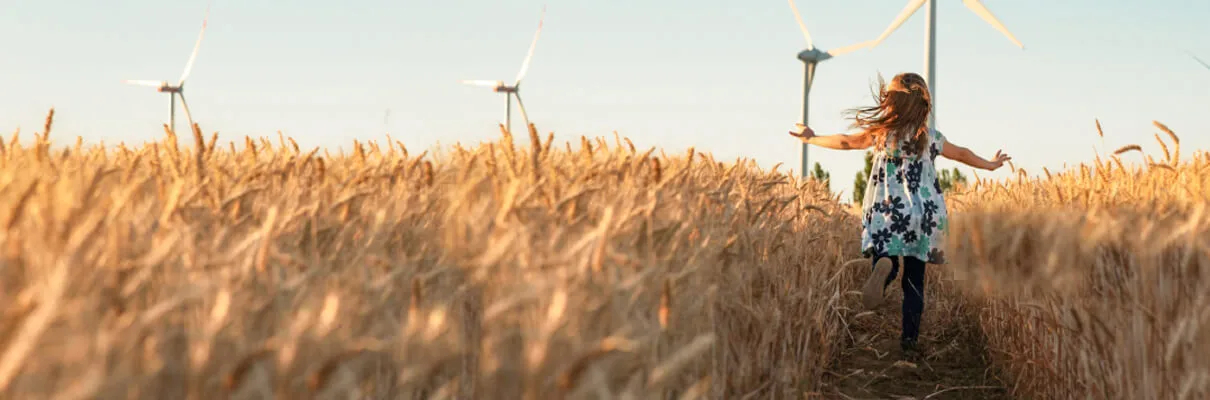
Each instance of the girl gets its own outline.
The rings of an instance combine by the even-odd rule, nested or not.
[[[931,108],[930,94],[923,78],[913,72],[896,75],[887,86],[879,78],[880,88],[874,97],[878,105],[848,111],[854,121],[852,127],[860,129],[859,133],[818,136],[809,128],[799,124],[789,133],[805,143],[840,150],[874,149],[875,155],[863,202],[863,227],[861,243],[863,255],[872,259],[873,272],[866,281],[863,292],[866,307],[872,309],[881,303],[885,289],[896,276],[902,259],[904,275],[901,281],[903,293],[901,348],[907,356],[915,356],[923,305],[925,263],[945,264],[944,237],[947,227],[947,211],[934,163],[938,155],[977,168],[992,171],[1012,158],[998,151],[992,160],[983,159],[967,149],[951,143],[938,131],[929,129],[927,123]]]

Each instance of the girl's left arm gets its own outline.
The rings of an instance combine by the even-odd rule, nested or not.
[[[815,135],[813,130],[800,124],[796,124],[795,130],[790,131],[790,135],[798,138],[805,143],[836,150],[850,150],[867,149],[873,144],[870,136],[864,132],[852,134],[840,134],[819,136]]]

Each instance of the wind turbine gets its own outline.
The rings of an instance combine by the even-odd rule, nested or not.
[[[804,126],[808,125],[809,107],[809,96],[817,64],[835,56],[871,46],[873,42],[869,41],[828,51],[824,51],[815,47],[810,34],[793,0],[788,0],[795,17],[807,43],[807,48],[798,53],[797,58],[804,63],[804,81],[802,109],[802,122]],[[809,145],[802,143],[801,148],[801,176],[806,178],[809,174],[808,155]]]
[[[175,133],[175,108],[176,98],[179,96],[185,115],[189,122],[190,131],[193,129],[193,122],[183,91],[185,82],[191,72],[192,67],[195,61],[203,38],[207,23],[210,7],[208,3],[205,15],[203,19],[202,27],[190,57],[178,82],[174,85],[167,81],[141,80],[124,80],[123,83],[145,86],[156,87],[158,92],[165,93],[170,93],[171,97],[170,102],[170,124],[171,128]]]
[[[519,93],[521,83],[527,72],[538,40],[540,36],[543,24],[544,16],[546,10],[544,5],[541,14],[537,31],[535,34],[527,55],[522,64],[521,69],[516,77],[515,81],[512,85],[508,85],[503,81],[481,80],[463,80],[462,83],[471,85],[491,87],[496,93],[505,93],[506,97],[506,113],[505,124],[507,129],[512,133],[511,124],[511,101],[514,96],[526,125],[527,130],[529,126],[529,120]]]
[[[1192,57],[1199,63],[1203,66],[1208,69],[1210,69],[1210,64],[1196,56],[1190,53],[1191,58]]]
[[[928,2],[928,9],[926,17],[926,38],[925,47],[926,57],[924,77],[928,85],[933,105],[933,109],[929,116],[929,128],[935,128],[936,100],[936,81],[935,66],[936,44],[935,38],[936,16],[936,0],[909,0],[907,5],[885,31],[874,41],[873,46],[877,46],[881,42],[913,15],[922,6]],[[1023,44],[984,6],[980,0],[962,0],[965,6],[1005,35],[1011,41],[1023,50]]]

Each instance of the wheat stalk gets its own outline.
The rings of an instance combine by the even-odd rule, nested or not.
[[[1116,156],[1127,152],[1132,151],[1142,152],[1142,148],[1138,145],[1133,144],[1129,145],[1123,146],[1113,152]]]

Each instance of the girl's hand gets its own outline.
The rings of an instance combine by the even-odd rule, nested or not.
[[[806,126],[800,123],[796,123],[794,128],[788,132],[790,135],[800,139],[804,143],[808,142],[809,139],[816,136],[813,130]]]
[[[1011,160],[1011,157],[1006,154],[1002,154],[1002,153],[999,149],[991,161],[990,161],[988,170],[994,171],[1002,166],[1007,161]]]

